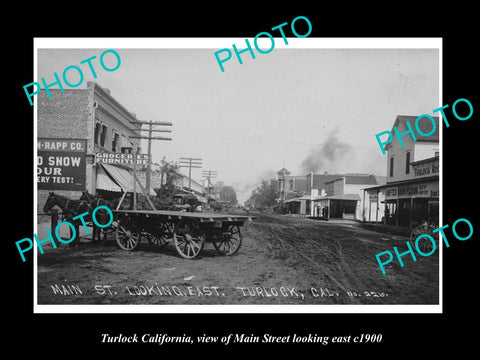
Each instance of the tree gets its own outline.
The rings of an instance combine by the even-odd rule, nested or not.
[[[222,186],[219,193],[221,202],[222,201],[229,201],[231,205],[236,205],[238,201],[237,200],[236,192],[232,186]]]
[[[160,169],[162,176],[162,185],[159,192],[159,196],[160,200],[165,201],[169,201],[175,193],[177,188],[176,186],[176,182],[181,176],[179,170],[179,166],[172,161],[170,162],[166,161],[164,157],[161,162]]]
[[[269,180],[262,180],[260,185],[253,190],[251,195],[249,199],[248,198],[248,203],[253,203],[256,208],[265,208],[272,207],[278,204],[276,200],[277,198],[278,189],[277,182],[274,178]]]

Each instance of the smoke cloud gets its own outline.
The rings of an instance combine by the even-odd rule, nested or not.
[[[303,160],[300,167],[303,174],[312,172],[317,173],[322,173],[326,171],[330,172],[334,172],[338,171],[343,163],[353,157],[354,153],[350,144],[343,142],[337,138],[335,130],[323,144],[316,147],[311,150],[309,155]]]

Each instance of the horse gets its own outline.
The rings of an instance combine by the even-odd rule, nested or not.
[[[102,196],[98,195],[97,196],[89,193],[88,191],[83,191],[81,196],[79,200],[87,201],[92,208],[92,210],[101,205],[106,206],[112,210],[116,210],[121,198],[117,198],[112,200],[105,200]],[[125,197],[119,209],[120,210],[131,210],[131,200]]]
[[[91,214],[96,207],[100,205],[105,205],[102,203],[100,203],[100,198],[98,198],[91,194],[87,191],[83,191],[81,197],[78,199],[81,201],[85,201],[88,203],[89,209],[90,209],[88,218],[89,222],[92,227],[93,231],[92,236],[92,241],[95,241],[97,237],[97,230],[98,232],[97,226],[95,226],[91,217]],[[96,214],[96,218],[98,215],[99,210]]]
[[[90,194],[88,191],[83,191],[81,196],[79,200],[86,201],[89,205],[91,212],[99,206],[105,206],[112,210],[116,210],[121,198],[117,198],[112,200],[107,200],[102,197],[103,196]],[[95,215],[96,220],[101,224],[107,223],[110,217],[109,213],[103,209],[99,209]],[[120,206],[119,210],[129,210],[131,207],[131,201],[125,197]],[[103,238],[103,240],[106,240],[107,234],[107,230],[101,227],[99,237]],[[98,229],[96,225],[92,222],[93,232],[92,239],[94,242]]]
[[[64,218],[70,223],[74,225],[75,233],[75,237],[74,242],[77,246],[79,243],[79,225],[81,221],[80,219],[76,220],[72,219],[77,216],[90,210],[89,204],[83,200],[73,200],[68,198],[68,197],[50,192],[48,197],[44,205],[43,209],[44,213],[49,214],[51,210],[54,206],[58,206],[62,211]]]

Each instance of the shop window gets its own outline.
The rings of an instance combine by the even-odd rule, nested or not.
[[[407,152],[406,155],[406,164],[405,173],[408,174],[410,173],[410,152]]]
[[[390,158],[389,171],[389,177],[393,177],[394,171],[394,158],[392,157]]]
[[[102,127],[102,131],[100,137],[100,144],[103,148],[105,145],[105,144],[107,133],[107,128],[104,124]]]

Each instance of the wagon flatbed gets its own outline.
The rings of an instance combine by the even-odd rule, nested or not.
[[[240,215],[226,214],[210,213],[192,212],[188,212],[165,210],[113,210],[114,213],[135,214],[144,214],[147,218],[151,215],[155,216],[171,218],[172,219],[177,219],[188,218],[197,219],[201,222],[228,221],[250,221],[256,218],[252,216]]]
[[[183,258],[192,259],[198,256],[203,249],[205,242],[211,242],[219,253],[230,256],[238,251],[242,242],[240,228],[246,221],[250,221],[256,217],[246,215],[201,213],[165,210],[114,210],[116,239],[119,246],[125,250],[134,250],[142,238],[146,238],[149,243],[164,246],[173,241],[176,250]]]

